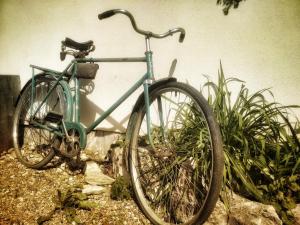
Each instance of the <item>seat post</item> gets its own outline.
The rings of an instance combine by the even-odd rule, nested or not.
[[[150,52],[151,51],[150,44],[150,38],[148,37],[145,38],[146,44],[146,52]]]

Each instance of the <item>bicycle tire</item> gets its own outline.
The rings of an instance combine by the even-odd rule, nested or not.
[[[23,89],[17,103],[14,115],[13,124],[13,137],[14,147],[18,160],[27,167],[35,169],[39,169],[41,168],[51,161],[55,154],[54,146],[60,147],[60,139],[55,138],[53,134],[47,130],[38,128],[30,124],[28,120],[30,111],[32,87],[31,79]],[[50,111],[62,114],[64,117],[66,106],[66,99],[62,88],[59,84],[54,91],[49,96],[46,101],[38,112],[36,116],[39,120],[43,120],[47,113]],[[43,74],[35,76],[35,95],[32,104],[33,108],[37,107],[45,96],[47,92],[54,84],[56,80]]]
[[[195,89],[187,84],[176,82],[170,82],[158,86],[149,92],[150,104],[151,132],[153,147],[146,137],[146,112],[145,101],[141,101],[135,111],[136,117],[129,144],[128,163],[133,189],[137,203],[144,214],[154,224],[203,224],[207,219],[215,207],[221,189],[224,164],[224,158],[220,130],[210,107],[202,95]],[[163,111],[162,115],[152,116],[159,111]],[[160,106],[156,106],[158,101],[162,102]],[[165,123],[161,123],[162,119],[166,119]]]

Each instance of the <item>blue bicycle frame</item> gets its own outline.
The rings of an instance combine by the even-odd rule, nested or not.
[[[33,70],[32,87],[32,103],[35,90],[35,79],[34,69],[36,69],[44,71],[46,75],[49,75],[56,79],[56,82],[39,105],[34,112],[31,112],[32,118],[36,115],[51,93],[60,84],[67,96],[67,116],[64,120],[65,126],[67,128],[77,128],[80,132],[80,147],[85,149],[86,143],[86,135],[94,129],[116,109],[121,104],[134,92],[141,86],[143,85],[144,91],[144,96],[146,108],[147,132],[150,143],[152,144],[150,123],[149,94],[149,85],[151,85],[154,79],[152,54],[150,47],[149,38],[146,38],[146,48],[145,57],[135,58],[82,58],[74,59],[66,68],[63,72],[60,72],[44,68],[32,65],[31,66]],[[80,97],[79,84],[80,80],[76,77],[77,67],[77,63],[105,63],[107,62],[145,62],[147,65],[147,72],[137,82],[97,119],[85,129],[80,123]],[[75,92],[73,97],[70,97],[71,90],[65,79],[67,71],[73,66],[75,68],[70,79],[74,81],[75,87]],[[52,127],[47,126],[32,120],[33,124],[43,129],[46,129],[60,136],[65,134]]]

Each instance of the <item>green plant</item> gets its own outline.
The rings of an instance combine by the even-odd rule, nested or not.
[[[65,191],[57,190],[57,194],[53,199],[54,204],[55,202],[55,207],[49,214],[45,216],[41,216],[37,219],[37,223],[40,225],[49,220],[52,218],[56,211],[61,210],[63,211],[68,222],[69,223],[82,224],[80,220],[77,218],[76,213],[76,209],[79,209],[90,210],[98,206],[98,204],[92,201],[89,201],[87,195],[81,192],[81,189],[74,188],[70,188]]]
[[[275,207],[285,224],[292,224],[292,217],[290,210],[295,207],[295,204],[300,202],[300,145],[297,135],[297,131],[300,125],[292,125],[289,110],[300,106],[284,106],[272,101],[268,101],[267,98],[273,98],[272,92],[268,89],[261,90],[250,95],[249,89],[245,87],[244,81],[234,78],[225,78],[221,64],[218,76],[218,82],[215,83],[208,80],[203,87],[201,91],[207,93],[209,103],[212,107],[219,122],[223,140],[224,147],[225,161],[224,184],[240,194],[251,199],[264,203],[271,204]],[[235,99],[232,98],[232,94],[228,87],[233,84],[240,84],[240,89]]]
[[[131,199],[132,193],[132,188],[130,183],[129,180],[126,179],[122,176],[118,176],[115,181],[112,185],[111,190],[111,198],[114,200],[126,200]]]

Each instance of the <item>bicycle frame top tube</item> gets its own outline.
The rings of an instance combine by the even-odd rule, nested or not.
[[[113,58],[81,58],[75,59],[71,62],[74,63],[86,62],[99,63],[119,62],[146,62],[147,66],[147,74],[149,74],[149,79],[154,79],[153,70],[153,65],[152,52],[150,48],[150,38],[146,37],[145,39],[146,45],[145,57],[137,57]],[[65,69],[64,72],[66,71]]]
[[[144,87],[145,99],[149,99],[148,87],[152,82],[154,79],[153,68],[153,64],[152,53],[150,49],[150,42],[149,38],[146,38],[146,48],[145,57],[135,58],[89,58],[75,59],[75,63],[80,62],[97,62],[101,63],[106,62],[146,62],[147,66],[147,71],[139,80],[110,107],[98,118],[90,125],[86,128],[86,133],[89,133],[95,128],[105,119],[121,104],[135,91],[141,86],[144,85]],[[79,107],[75,107],[75,114],[79,116],[79,112],[76,110],[79,110]]]

